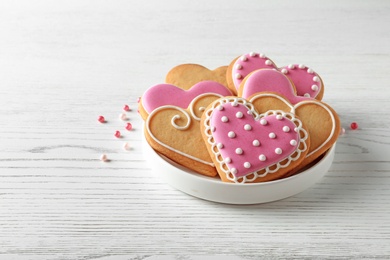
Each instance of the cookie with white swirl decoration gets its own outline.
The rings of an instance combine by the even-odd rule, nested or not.
[[[281,178],[300,163],[306,156],[310,142],[309,136],[301,121],[294,114],[281,111],[273,110],[268,111],[262,114],[258,113],[250,102],[243,98],[235,97],[222,97],[209,105],[206,109],[202,116],[200,126],[209,153],[215,165],[221,180],[225,182],[246,183],[252,183],[269,181]]]
[[[203,81],[196,84],[188,90],[184,90],[170,84],[158,84],[148,89],[142,97],[139,106],[139,111],[145,122],[144,134],[149,145],[159,153],[179,164],[195,171],[203,175],[212,176],[216,176],[216,171],[213,163],[207,151],[200,132],[199,120],[204,110],[210,103],[219,98],[224,96],[231,95],[231,92],[225,87],[217,82],[209,81]]]

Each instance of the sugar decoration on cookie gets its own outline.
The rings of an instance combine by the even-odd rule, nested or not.
[[[227,178],[232,181],[242,183],[251,182],[260,177],[263,177],[280,169],[288,166],[292,161],[297,160],[302,152],[307,150],[308,148],[305,142],[308,137],[307,133],[302,127],[302,123],[292,114],[281,111],[269,111],[266,113],[258,115],[252,104],[241,98],[226,97],[220,99],[210,108],[206,111],[204,123],[207,142],[211,145],[211,149]],[[225,123],[222,118],[229,118]]]

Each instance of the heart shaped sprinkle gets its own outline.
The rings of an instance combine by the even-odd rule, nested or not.
[[[218,100],[213,106],[205,112],[205,133],[208,137],[207,142],[210,144],[220,166],[226,174],[228,179],[235,182],[241,182],[252,181],[258,177],[262,177],[277,170],[288,166],[290,162],[299,158],[301,152],[308,149],[304,141],[307,139],[307,133],[302,127],[302,123],[292,114],[281,111],[269,111],[264,114],[258,115],[254,109],[252,104],[242,98],[225,97]]]

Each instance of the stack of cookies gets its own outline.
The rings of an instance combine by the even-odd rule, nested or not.
[[[237,57],[229,65],[210,70],[198,64],[182,64],[171,69],[166,76],[166,82],[151,87],[142,96],[139,105],[139,112],[145,122],[144,134],[148,143],[154,150],[181,165],[190,169],[199,174],[219,178],[224,182],[245,183],[265,182],[287,177],[298,173],[315,163],[331,148],[338,138],[340,130],[340,121],[336,112],[327,104],[321,101],[324,93],[324,86],[321,77],[309,67],[301,64],[291,64],[280,68],[264,54],[252,52]]]

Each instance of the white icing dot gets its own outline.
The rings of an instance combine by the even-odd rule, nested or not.
[[[225,163],[231,163],[231,158],[230,157],[226,157],[224,160]]]
[[[263,53],[260,53],[259,56],[261,58],[265,58],[267,56]]]
[[[236,68],[237,70],[241,70],[243,68],[241,64],[236,64]]]
[[[237,172],[238,172],[236,168],[233,168],[229,171],[233,174],[237,174]]]
[[[243,56],[242,55],[240,59],[242,60],[240,61],[246,61],[249,59],[244,55]]]
[[[242,75],[239,73],[238,73],[234,76],[238,79],[242,78]]]
[[[217,109],[221,111],[225,109],[224,108],[222,105],[218,105],[217,108]]]
[[[222,143],[218,143],[217,146],[220,150],[221,149],[224,147]]]
[[[289,132],[290,130],[291,129],[287,126],[284,126],[283,129],[284,132]]]
[[[318,82],[320,82],[320,80],[318,76],[314,76],[313,79],[313,81]]]
[[[269,134],[269,138],[274,139],[276,138],[276,134],[272,132],[270,133]]]
[[[310,94],[308,93],[306,93],[302,96],[306,97],[310,97]]]
[[[238,102],[236,98],[232,103],[231,101],[231,105],[235,107],[238,105]]]
[[[294,130],[296,132],[298,132],[299,131],[298,127],[295,127]]]
[[[292,64],[289,64],[288,67],[290,69],[294,69],[296,67]]]
[[[319,87],[316,85],[312,85],[311,88],[313,91],[318,91]]]
[[[275,151],[275,153],[280,155],[281,153],[282,155],[282,149],[280,148],[276,148]]]
[[[287,74],[288,72],[288,70],[284,68],[280,71],[284,74]]]
[[[270,60],[266,60],[265,63],[267,65],[272,65],[272,61]]]
[[[260,146],[260,144],[259,140],[255,140],[252,142],[253,146],[257,146],[255,147]]]
[[[237,112],[236,115],[237,118],[242,118],[243,117],[243,113],[241,112]]]
[[[235,132],[231,131],[229,132],[228,133],[228,137],[233,138],[237,137],[236,136]]]
[[[246,169],[247,167],[247,169],[251,167],[251,164],[248,162],[246,162],[243,164]]]
[[[252,57],[254,57],[258,54],[254,52],[250,52],[249,55]]]
[[[266,156],[263,154],[262,153],[259,157],[259,160],[262,161],[266,161]]]
[[[267,125],[267,120],[265,119],[261,119],[260,122],[261,125]]]
[[[311,68],[308,68],[307,72],[311,74],[315,73],[314,72]]]
[[[301,64],[300,64],[297,66],[301,69],[304,69],[305,67],[305,65]]]
[[[221,119],[222,122],[228,122],[229,120],[227,116],[222,116]]]
[[[290,141],[290,145],[295,146],[297,145],[297,141],[293,139]]]
[[[240,148],[236,148],[235,153],[240,155],[243,154],[243,150]]]
[[[254,113],[252,111],[248,110],[247,113],[248,115],[252,115]]]
[[[244,127],[245,130],[250,131],[252,129],[251,125],[247,124],[245,124]]]
[[[217,131],[216,130],[216,129],[213,125],[210,130],[213,132]]]
[[[276,116],[277,121],[278,120],[282,120],[283,118],[283,116],[279,114],[277,115]]]

